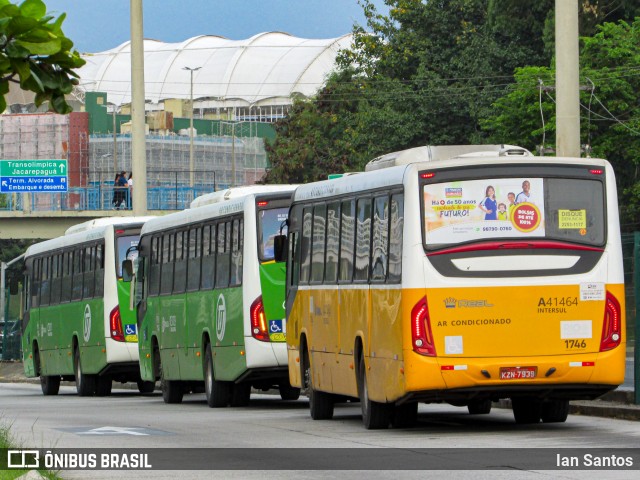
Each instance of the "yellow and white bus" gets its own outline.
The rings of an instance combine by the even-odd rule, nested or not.
[[[400,427],[415,424],[418,402],[444,402],[467,407],[471,414],[489,413],[492,401],[510,397],[516,423],[565,422],[571,399],[593,399],[623,383],[625,360],[625,333],[623,267],[615,179],[611,164],[600,159],[535,157],[520,147],[489,146],[419,147],[383,156],[369,163],[367,172],[297,187],[290,211],[287,250],[288,271],[286,304],[288,357],[291,385],[307,390],[313,419],[332,419],[335,402],[359,397],[366,428]]]

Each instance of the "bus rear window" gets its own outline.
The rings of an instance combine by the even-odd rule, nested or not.
[[[281,207],[279,208],[258,210],[258,229],[259,233],[258,250],[259,259],[262,261],[270,261],[274,259],[274,239],[276,235],[279,235],[282,227],[282,234],[287,236],[287,226],[283,223],[287,220],[289,207]]]
[[[122,277],[122,262],[127,258],[133,260],[138,256],[138,251],[136,250],[129,252],[129,256],[125,257],[128,249],[132,247],[136,247],[139,242],[139,235],[130,235],[128,236],[122,236],[116,238],[117,253],[117,262],[116,267],[117,277],[120,278]]]
[[[428,250],[433,250],[476,241],[487,241],[507,239],[539,239],[561,241],[597,246],[603,246],[606,240],[604,183],[599,180],[560,178],[493,178],[426,184],[423,188],[424,242]]]

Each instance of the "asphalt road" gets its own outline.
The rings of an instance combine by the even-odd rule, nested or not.
[[[637,422],[571,415],[565,424],[515,425],[510,410],[494,409],[490,415],[472,416],[465,409],[444,405],[421,405],[417,428],[409,429],[367,431],[362,427],[359,403],[337,405],[333,421],[314,421],[309,418],[307,399],[290,402],[281,401],[276,395],[252,395],[251,406],[243,408],[209,409],[202,394],[186,396],[181,405],[165,405],[159,393],[144,397],[131,390],[115,390],[110,398],[79,398],[74,387],[62,386],[60,396],[43,397],[37,384],[2,384],[0,391],[0,423],[9,426],[15,439],[25,448],[176,448],[225,447],[246,448],[249,456],[254,448],[338,448],[342,449],[379,447],[407,449],[426,448],[554,448],[571,447],[620,449],[640,447],[640,429]],[[364,476],[368,479],[396,477],[395,472],[370,471],[356,475],[349,472],[234,471],[218,472],[113,472],[63,471],[64,478],[307,478],[351,478]],[[630,471],[577,472],[573,471],[495,471],[459,471],[446,473],[447,480],[456,478],[491,479],[509,478],[618,479],[629,478]],[[402,478],[425,478],[424,472],[403,472]]]

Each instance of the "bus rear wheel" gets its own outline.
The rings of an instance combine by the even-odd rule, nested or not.
[[[74,365],[75,377],[76,385],[76,389],[79,396],[93,396],[96,392],[96,376],[83,373],[80,356],[79,347],[75,348]]]
[[[366,429],[383,429],[388,428],[393,416],[393,405],[373,401],[369,398],[364,358],[361,354],[358,366],[358,388],[361,405],[363,423]]]
[[[281,398],[283,400],[289,401],[298,400],[300,393],[300,388],[294,387],[290,385],[289,381],[284,380],[278,387]]]
[[[112,378],[109,376],[98,376],[96,380],[96,396],[110,396],[112,389]]]
[[[393,428],[410,428],[414,427],[417,421],[418,404],[416,401],[411,403],[406,403],[402,405],[394,407],[392,423]]]
[[[232,391],[230,403],[230,407],[243,407],[249,405],[250,401],[251,385],[250,383],[239,383],[232,386]]]
[[[160,381],[163,398],[163,401],[167,404],[176,404],[181,403],[183,398],[184,392],[182,385],[179,381],[167,380],[165,376],[159,356],[158,357],[158,369],[160,373]]]
[[[144,394],[150,394],[154,392],[155,388],[155,382],[150,381],[146,381],[139,379],[141,380],[137,380],[137,386],[139,393]]]
[[[545,423],[562,423],[566,421],[569,411],[569,400],[548,400],[542,403],[541,419]]]
[[[39,358],[39,354],[36,350],[35,356],[35,370],[37,374],[40,374],[40,382],[43,395],[48,396],[58,395],[61,381],[61,376],[46,376],[41,374],[41,370]]]
[[[310,364],[310,359],[309,352],[307,351],[303,361],[304,362],[303,375],[303,385],[307,391],[309,401],[311,418],[315,420],[328,420],[333,418],[334,408],[334,400],[331,394],[324,392],[318,391],[313,388],[312,374]]]
[[[210,345],[206,345],[205,364],[205,392],[208,406],[211,408],[218,408],[225,407],[231,402],[231,383],[215,380],[212,356]]]
[[[484,414],[488,414],[491,412],[492,404],[491,399],[484,399],[480,400],[471,400],[467,406],[469,413],[473,415]]]
[[[540,422],[542,410],[542,402],[537,399],[536,398],[524,398],[512,398],[512,407],[514,418],[517,424],[535,424]]]

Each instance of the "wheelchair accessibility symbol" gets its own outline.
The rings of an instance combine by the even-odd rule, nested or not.
[[[136,335],[136,326],[131,324],[127,324],[125,327],[125,334],[128,335]]]
[[[270,333],[280,333],[283,331],[282,328],[282,320],[271,320],[269,329]]]

